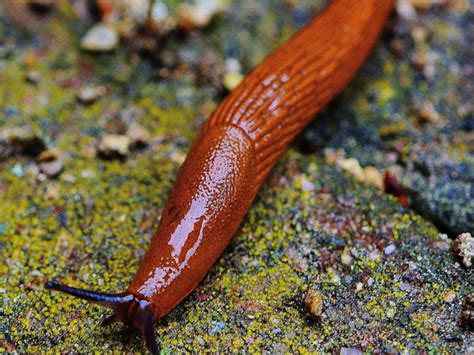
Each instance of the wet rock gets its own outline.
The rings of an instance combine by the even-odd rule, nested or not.
[[[466,232],[459,235],[456,239],[453,244],[453,249],[462,260],[462,263],[467,267],[472,267],[472,259],[474,255],[474,239],[471,234]]]
[[[307,294],[305,299],[305,303],[306,309],[311,316],[317,318],[321,317],[323,308],[322,297],[320,292],[311,290]]]
[[[469,330],[474,330],[474,296],[469,295],[464,298],[461,310],[461,326]]]
[[[81,88],[79,92],[78,91],[77,99],[83,104],[87,105],[91,104],[96,101],[99,97],[103,96],[106,92],[106,88],[103,86],[86,86],[82,88]]]
[[[55,150],[49,150],[41,153],[38,158],[38,161],[41,172],[43,173],[48,177],[54,177],[59,175],[63,168],[64,160],[62,155],[59,151]]]
[[[81,48],[87,51],[98,52],[105,52],[114,50],[117,46],[119,42],[119,35],[117,29],[113,26],[109,24],[104,23],[100,23],[90,28],[83,38],[81,42]]]
[[[123,135],[119,135],[112,134],[103,136],[99,144],[98,151],[99,156],[105,159],[116,159],[125,158],[129,151],[130,143],[130,138]]]
[[[25,80],[29,83],[33,84],[37,84],[41,79],[41,74],[37,71],[31,70],[33,71],[28,71],[25,77]]]

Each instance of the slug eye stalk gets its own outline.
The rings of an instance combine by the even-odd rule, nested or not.
[[[151,353],[155,354],[159,354],[159,347],[156,341],[154,333],[154,324],[153,313],[148,302],[144,300],[137,299],[134,295],[126,293],[112,294],[80,289],[68,286],[55,281],[49,281],[45,283],[45,288],[49,290],[53,290],[68,294],[81,299],[112,309],[114,313],[106,317],[102,322],[102,326],[107,326],[117,321],[121,321],[126,324],[141,331],[145,339],[146,344]]]

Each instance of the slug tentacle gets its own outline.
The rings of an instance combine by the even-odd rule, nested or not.
[[[107,326],[117,321],[121,321],[126,324],[141,331],[145,339],[146,345],[153,354],[158,354],[159,348],[154,335],[154,320],[152,307],[148,301],[136,298],[133,294],[127,293],[112,294],[80,289],[68,286],[55,281],[49,281],[44,284],[46,289],[54,290],[68,294],[111,309],[115,312],[107,317],[102,321],[102,326]]]
[[[45,288],[62,292],[91,302],[111,309],[115,310],[123,304],[131,302],[134,299],[133,295],[127,294],[111,294],[98,292],[87,290],[80,289],[68,286],[55,281],[49,281],[45,283]]]

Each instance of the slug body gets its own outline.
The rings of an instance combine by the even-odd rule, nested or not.
[[[392,6],[392,0],[333,0],[324,11],[282,47],[273,53],[250,74],[243,81],[220,105],[205,123],[182,166],[166,205],[157,231],[134,279],[125,293],[112,295],[79,290],[55,283],[48,283],[47,287],[66,292],[112,308],[115,312],[109,321],[120,320],[144,331],[148,346],[155,352],[157,348],[153,338],[153,320],[163,317],[188,295],[204,277],[225,249],[248,210],[260,186],[275,163],[293,139],[333,97],[341,91],[363,63],[380,34]]]

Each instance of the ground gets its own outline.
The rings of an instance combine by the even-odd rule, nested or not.
[[[472,6],[467,0],[441,2],[411,1],[413,14],[400,6],[370,59],[352,83],[301,136],[280,161],[260,191],[237,236],[198,288],[166,318],[156,323],[156,331],[163,353],[187,351],[262,351],[287,352],[332,351],[350,347],[366,351],[380,350],[473,351],[473,334],[460,324],[462,300],[473,293],[472,273],[453,252],[451,237],[473,231],[472,208],[473,53]],[[80,40],[95,20],[67,1],[39,14],[17,2],[18,8],[0,9],[0,256],[0,351],[143,351],[141,335],[119,324],[104,329],[99,325],[107,310],[43,288],[45,280],[56,279],[73,286],[118,293],[129,284],[148,245],[170,188],[198,127],[226,93],[221,81],[226,59],[237,58],[245,74],[314,15],[323,2],[283,2],[234,3],[206,27],[186,33],[173,32],[153,44],[158,47],[144,50],[138,41],[126,40],[112,53],[92,54],[80,50]],[[408,204],[361,180],[333,160],[355,158],[362,167],[373,166],[378,172],[391,171],[399,179],[408,197]],[[129,151],[115,159],[105,159],[96,150],[106,133],[122,135],[133,124],[143,126],[150,136],[147,146]],[[52,172],[42,164],[40,151],[60,151],[60,172]],[[100,94],[90,104],[76,98],[85,86],[101,87]],[[314,318],[304,305],[308,294],[321,298],[321,314]]]

